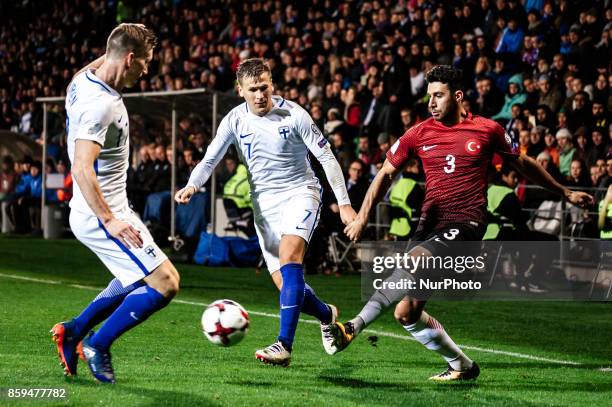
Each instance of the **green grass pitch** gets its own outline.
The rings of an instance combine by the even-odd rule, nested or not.
[[[79,312],[112,277],[94,255],[75,240],[49,241],[21,238],[0,238],[0,388],[66,388],[69,396],[65,401],[14,401],[0,395],[0,405],[137,405],[146,406],[185,405],[189,406],[332,405],[336,406],[373,405],[446,405],[610,405],[612,396],[612,353],[612,303],[545,302],[431,302],[428,309],[445,327],[450,334],[483,369],[480,378],[474,383],[436,384],[426,378],[445,369],[442,359],[408,337],[388,312],[370,327],[375,333],[364,334],[344,352],[331,358],[322,350],[319,327],[312,323],[299,323],[292,364],[289,368],[266,366],[254,360],[254,350],[273,342],[278,328],[278,295],[267,274],[256,275],[252,269],[216,269],[178,264],[182,288],[177,300],[143,324],[120,338],[112,348],[118,385],[110,386],[95,383],[85,365],[80,361],[78,378],[70,382],[64,378],[48,332],[54,323],[70,318]],[[227,297],[239,302],[251,312],[251,329],[244,341],[232,348],[218,348],[208,342],[201,333],[200,318],[204,303]],[[333,301],[341,309],[341,319],[351,317],[361,308],[359,276],[329,277],[307,275],[307,280],[324,300]],[[368,338],[371,334],[379,336],[376,346],[372,346]]]

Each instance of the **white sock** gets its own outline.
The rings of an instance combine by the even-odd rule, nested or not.
[[[471,368],[473,363],[460,349],[449,336],[439,322],[424,311],[423,311],[419,320],[413,324],[403,326],[405,330],[409,332],[413,337],[427,348],[436,352],[442,356],[452,368],[458,371],[463,371]]]
[[[361,333],[362,330],[365,329],[365,323],[363,319],[359,316],[358,316],[353,319],[349,321],[353,324],[354,332],[354,336],[356,336]]]

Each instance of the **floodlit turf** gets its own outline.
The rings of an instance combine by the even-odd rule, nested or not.
[[[251,312],[277,314],[278,296],[268,276],[249,269],[211,269],[197,266],[177,265],[182,277],[179,300],[118,340],[112,348],[118,384],[113,386],[95,384],[85,365],[80,361],[78,378],[71,382],[64,380],[48,331],[57,322],[76,315],[97,293],[111,277],[94,255],[76,241],[49,241],[19,238],[0,238],[0,388],[67,388],[69,405],[145,405],[149,406],[176,405],[335,405],[543,405],[609,405],[612,398],[612,373],[599,370],[612,366],[612,304],[555,302],[432,302],[428,308],[459,344],[481,348],[466,352],[482,366],[482,376],[474,383],[438,384],[427,381],[428,377],[443,370],[445,366],[440,358],[414,341],[378,335],[377,345],[372,347],[366,333],[343,353],[330,358],[323,352],[318,325],[299,323],[292,367],[281,368],[262,365],[254,359],[254,350],[273,342],[278,328],[278,319],[268,316],[251,314],[251,331],[242,343],[232,348],[218,348],[206,341],[199,327],[203,307],[185,302],[205,303],[222,298],[230,298],[239,302]],[[342,319],[353,316],[361,307],[358,276],[341,277],[307,276],[307,280],[324,299],[331,299],[340,307]],[[404,336],[403,331],[387,312],[371,329]],[[40,401],[13,402],[0,395],[0,405],[40,405]],[[11,278],[7,275],[62,282],[55,284]],[[578,363],[573,365],[526,358],[528,356]],[[522,357],[496,353],[498,351],[520,353]]]

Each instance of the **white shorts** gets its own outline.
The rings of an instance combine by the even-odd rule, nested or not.
[[[300,187],[282,194],[254,198],[253,202],[255,217],[255,227],[263,255],[270,273],[280,269],[279,254],[280,239],[284,235],[296,235],[309,242],[316,227],[320,216],[321,202],[321,193],[319,188],[307,187]]]
[[[139,231],[143,241],[143,247],[129,249],[118,240],[110,236],[96,216],[74,210],[70,211],[70,226],[75,237],[96,254],[109,270],[125,287],[146,277],[168,258],[155,243],[150,233],[136,213],[129,209],[115,214],[118,219],[130,224]]]

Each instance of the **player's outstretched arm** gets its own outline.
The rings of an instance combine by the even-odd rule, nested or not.
[[[566,187],[560,184],[541,166],[532,158],[528,156],[522,155],[509,162],[512,167],[532,182],[541,186],[553,192],[562,196],[569,202],[582,208],[592,205],[594,201],[592,196],[584,192],[576,191],[572,191]]]
[[[325,152],[318,157],[318,159],[322,166],[329,184],[333,191],[338,203],[341,220],[345,226],[350,223],[356,218],[356,213],[352,207],[350,201],[346,187],[345,180],[340,166],[330,149],[328,147]]]
[[[355,241],[359,239],[363,231],[367,225],[368,220],[371,210],[382,198],[390,186],[393,180],[400,170],[396,168],[386,159],[382,168],[376,175],[367,191],[363,202],[361,208],[354,221],[345,228],[345,233],[350,239]]]
[[[114,216],[104,198],[98,182],[94,168],[94,164],[101,150],[101,146],[92,140],[77,139],[75,145],[74,163],[72,169],[72,174],[87,203],[109,234],[120,241],[127,247],[142,247],[143,243],[140,233],[134,227],[127,223],[119,220]]]
[[[297,116],[296,127],[304,142],[309,151],[315,156],[322,166],[329,184],[335,195],[339,208],[341,220],[345,226],[354,220],[356,214],[351,205],[342,169],[332,152],[328,142],[322,134],[310,116],[305,110],[301,109]]]

